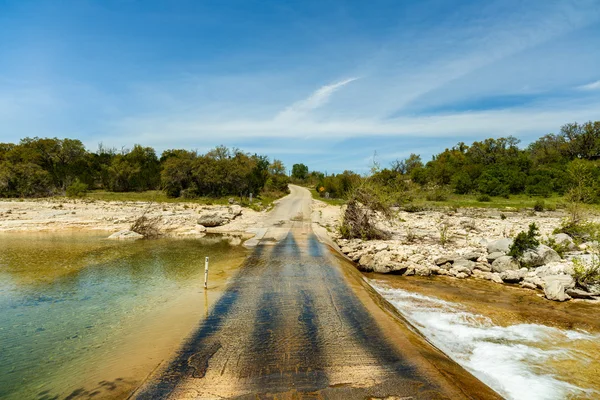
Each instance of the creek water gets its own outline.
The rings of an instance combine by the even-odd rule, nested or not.
[[[247,253],[241,246],[233,246],[224,238],[212,237],[190,240],[185,239],[123,242],[105,240],[107,234],[75,232],[71,234],[31,234],[10,233],[0,234],[0,399],[43,399],[124,398],[148,376],[163,360],[168,359],[205,316]],[[210,256],[209,291],[203,289],[204,256]]]
[[[580,302],[554,303],[541,298],[532,291],[515,287],[502,286],[485,281],[461,280],[440,277],[432,278],[385,276],[368,274],[369,282],[386,299],[419,331],[432,343],[505,398],[534,400],[549,399],[600,399],[600,305]]]

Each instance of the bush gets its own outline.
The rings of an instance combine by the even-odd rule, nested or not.
[[[544,211],[545,207],[545,202],[542,200],[537,200],[534,205],[534,207],[533,207],[535,211],[540,212]]]
[[[574,272],[573,277],[579,287],[587,288],[587,285],[600,283],[600,259],[598,254],[594,254],[591,261],[590,265],[587,265],[579,259],[577,258],[573,260],[574,264]]]
[[[491,197],[489,195],[485,194],[479,194],[481,195],[477,196],[477,201],[482,202],[491,202]]]
[[[540,244],[537,238],[539,235],[538,228],[535,223],[529,225],[528,232],[523,231],[518,234],[513,243],[509,249],[508,255],[517,258],[521,258],[526,251],[534,249]]]
[[[414,213],[419,212],[426,211],[426,208],[423,206],[412,204],[408,204],[401,209],[404,211],[410,213]]]
[[[429,201],[438,201],[440,202],[449,200],[448,199],[448,194],[446,190],[438,188],[428,192],[426,195],[426,199]]]
[[[67,197],[73,198],[78,197],[80,198],[85,196],[87,194],[88,186],[87,184],[80,182],[77,178],[72,184],[67,187],[66,192]]]

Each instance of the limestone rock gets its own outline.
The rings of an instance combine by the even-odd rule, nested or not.
[[[521,287],[523,288],[535,290],[537,287],[536,285],[530,282],[526,281],[522,281],[520,284]]]
[[[491,268],[493,272],[499,273],[508,270],[518,270],[520,267],[519,263],[513,257],[507,256],[503,256],[498,258],[492,263]]]
[[[419,265],[415,267],[415,275],[420,276],[429,276],[431,273],[430,269],[427,266]]]
[[[453,264],[453,267],[457,267],[466,268],[470,271],[472,271],[476,264],[472,261],[465,259],[456,259]]]
[[[454,261],[454,257],[450,256],[443,256],[436,258],[434,261],[435,264],[439,266],[443,265],[447,263],[453,263]]]
[[[544,293],[546,298],[550,300],[559,301],[566,301],[572,298],[565,292],[565,288],[559,280],[554,280],[544,286]]]
[[[595,298],[592,294],[582,290],[573,288],[565,289],[565,293],[572,298],[586,299],[590,300]]]
[[[513,242],[513,239],[509,238],[504,238],[490,242],[487,246],[487,250],[489,254],[491,254],[497,252],[501,252],[505,254],[508,253],[509,249]]]
[[[491,263],[495,260],[503,256],[505,256],[505,253],[501,252],[495,252],[491,253],[486,257],[488,262]]]
[[[203,226],[206,227],[215,227],[223,225],[226,221],[226,220],[221,214],[217,213],[211,213],[207,214],[201,215],[197,221],[198,224]]]
[[[519,270],[506,270],[502,272],[501,271],[500,276],[503,282],[510,283],[517,283],[523,280],[523,272]]]
[[[500,276],[500,274],[496,272],[490,274],[490,280],[496,283],[500,283],[500,284],[504,283]]]
[[[574,242],[572,238],[567,234],[563,233],[559,233],[552,236],[556,244],[565,248],[570,251],[573,251],[577,249],[577,247]]]
[[[535,250],[531,250],[525,251],[521,259],[521,263],[525,266],[531,268],[538,267],[553,262],[560,262],[561,258],[557,252],[551,248],[545,245],[539,245]]]
[[[475,265],[473,268],[474,272],[475,270],[479,270],[485,272],[491,272],[491,267],[490,265],[486,263],[479,262],[475,264]]]
[[[109,236],[108,239],[115,240],[134,240],[143,239],[143,235],[137,233],[130,230],[124,230],[117,232]]]
[[[465,274],[467,273],[460,272],[455,275],[454,276],[459,279],[464,279],[468,277],[469,275]]]

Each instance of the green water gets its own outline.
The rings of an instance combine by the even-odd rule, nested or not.
[[[0,399],[110,398],[123,396],[140,382],[189,332],[198,321],[245,255],[245,250],[219,237],[190,240],[166,240],[123,242],[105,240],[106,234],[0,234]],[[211,293],[206,295],[202,288],[205,255],[211,257]]]

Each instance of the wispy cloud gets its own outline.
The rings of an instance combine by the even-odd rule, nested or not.
[[[600,80],[599,80],[592,82],[578,87],[579,90],[587,91],[591,91],[600,90]]]
[[[358,77],[353,77],[331,84],[322,86],[305,99],[297,102],[288,107],[276,116],[276,120],[286,120],[295,119],[312,111],[326,104],[334,93],[335,92],[346,85],[359,79]]]

